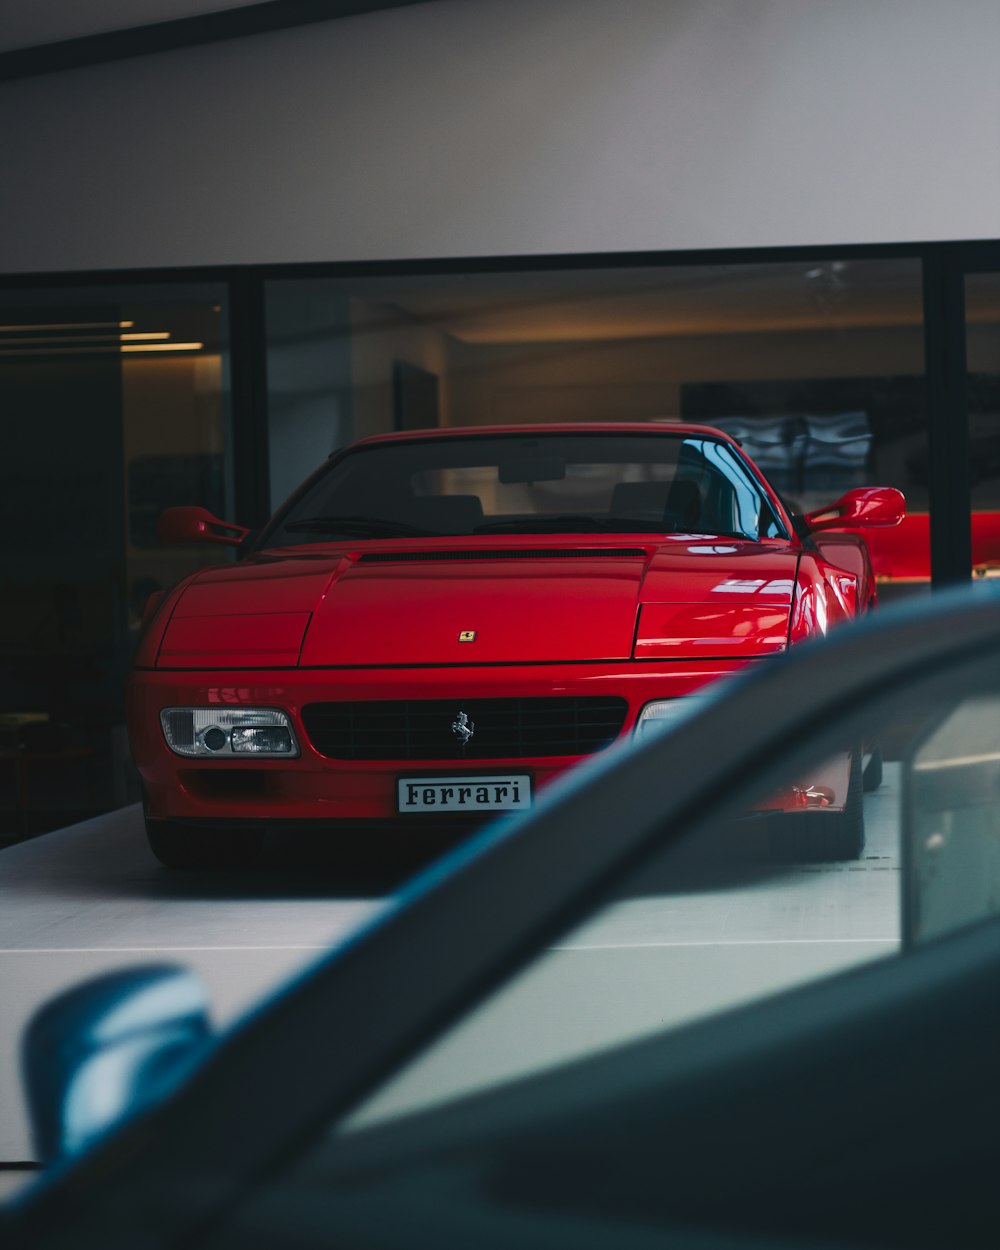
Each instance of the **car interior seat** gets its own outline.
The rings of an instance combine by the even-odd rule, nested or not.
[[[667,497],[667,510],[670,515],[676,517],[682,529],[696,529],[702,522],[702,511],[703,501],[701,491],[697,483],[689,479],[677,479],[671,484]]]
[[[667,504],[667,492],[668,484],[664,482],[621,482],[614,487],[611,500],[610,515],[615,516],[652,520],[659,523],[663,520]]]
[[[698,484],[687,478],[672,482],[625,482],[617,484],[613,490],[610,515],[654,522],[657,529],[672,530],[686,530],[695,528],[701,519],[702,499]]]

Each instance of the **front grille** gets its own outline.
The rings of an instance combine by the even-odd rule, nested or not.
[[[321,755],[342,760],[465,760],[588,755],[611,743],[622,730],[628,706],[624,698],[608,696],[572,696],[560,697],[331,702],[310,704],[301,709],[304,726],[311,743]],[[450,727],[462,711],[475,726],[473,736],[465,748]]]

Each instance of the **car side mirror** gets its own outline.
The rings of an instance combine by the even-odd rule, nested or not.
[[[38,1156],[44,1164],[77,1153],[104,1131],[172,1090],[201,1059],[211,1042],[206,993],[199,979],[187,969],[166,965],[153,965],[105,974],[73,988],[45,1004],[30,1020],[22,1041],[22,1066],[32,1131]]]
[[[250,531],[246,528],[221,520],[203,508],[195,506],[180,506],[167,509],[160,517],[157,529],[158,537],[165,543],[207,542],[238,546]]]
[[[899,525],[905,514],[905,498],[899,490],[889,487],[866,487],[850,490],[834,503],[806,514],[804,519],[810,531],[852,528],[887,528]]]

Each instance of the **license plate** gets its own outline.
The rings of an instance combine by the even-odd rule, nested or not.
[[[397,803],[400,814],[438,812],[472,813],[485,811],[524,810],[531,806],[532,798],[531,776],[526,774],[484,776],[414,777],[399,778],[397,785]]]

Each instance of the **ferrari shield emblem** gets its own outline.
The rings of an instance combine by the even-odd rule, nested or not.
[[[467,642],[471,642],[475,641],[478,632],[474,630],[464,630],[459,632],[458,640],[460,643]]]

